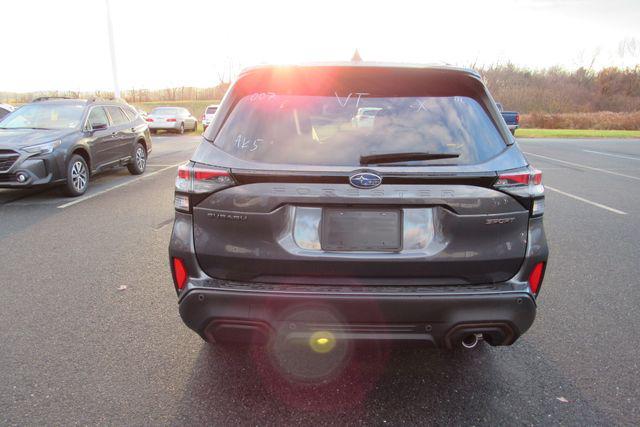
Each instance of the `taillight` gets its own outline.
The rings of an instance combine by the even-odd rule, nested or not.
[[[187,278],[187,271],[183,261],[179,258],[174,257],[172,260],[173,264],[173,277],[175,285],[178,290],[182,290],[186,284]]]
[[[519,125],[520,119],[520,115],[518,114],[516,114],[515,120],[517,125],[518,123]]]
[[[228,170],[198,164],[188,163],[179,167],[175,183],[175,188],[176,192],[174,200],[174,205],[177,210],[186,212],[190,212],[194,195],[205,195],[235,185],[235,182]]]
[[[543,214],[544,210],[544,187],[542,184],[542,172],[531,167],[525,168],[513,171],[507,171],[500,173],[494,185],[499,190],[517,197],[531,200],[531,216],[539,216]]]
[[[191,169],[189,168],[188,164],[184,164],[186,165],[181,165],[178,170],[178,178],[187,180],[188,179],[190,178],[190,173]]]
[[[170,118],[165,121],[169,122],[174,122],[178,121],[174,118]]]
[[[544,267],[544,263],[540,263],[536,264],[529,277],[529,283],[531,290],[534,294],[538,294],[542,280],[542,278]]]
[[[509,186],[528,185],[531,178],[529,171],[522,171],[524,172],[513,173],[501,174],[496,182],[496,186],[506,187]]]
[[[148,122],[152,122],[154,121],[153,118],[147,117],[146,120]]]

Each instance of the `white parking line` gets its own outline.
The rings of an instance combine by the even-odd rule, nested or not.
[[[148,178],[159,173],[172,168],[182,165],[185,162],[182,162],[177,164],[168,166],[150,173],[146,174],[134,179],[103,190],[97,192],[87,196],[81,197],[72,201],[58,206],[59,209],[63,209],[104,194],[111,191],[125,186],[143,179]]]
[[[628,159],[633,160],[640,161],[640,158],[620,155],[607,153],[593,150],[588,150],[584,149],[583,151],[585,152],[597,154],[607,156],[619,158]]]
[[[622,215],[626,215],[627,213],[617,209],[595,202],[573,194],[565,192],[550,186],[544,185],[545,189],[553,191],[563,195],[574,199],[606,210],[614,213]]]
[[[604,173],[623,177],[640,181],[640,177],[636,176],[628,175],[608,170],[589,166],[558,159],[546,156],[528,152],[524,152],[525,154],[550,160],[556,162],[570,165],[582,168],[596,171]]]

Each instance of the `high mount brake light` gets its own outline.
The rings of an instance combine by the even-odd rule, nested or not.
[[[496,189],[520,198],[532,200],[531,205],[532,205],[531,212],[532,216],[538,216],[543,214],[544,208],[544,187],[542,184],[542,172],[530,167],[512,171],[507,171],[499,174],[494,186]]]
[[[176,210],[187,212],[191,210],[192,195],[205,195],[235,185],[235,182],[228,170],[202,165],[188,163],[179,167],[175,183],[175,188],[176,192],[174,202]]]

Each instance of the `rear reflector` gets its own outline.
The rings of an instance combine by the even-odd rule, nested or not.
[[[146,121],[149,122],[153,122],[154,120],[153,119],[148,117],[147,119],[146,117]]]
[[[178,290],[182,290],[186,284],[187,278],[187,272],[183,262],[180,258],[175,258],[174,256],[173,260],[173,264],[174,282]]]
[[[531,290],[534,294],[537,294],[539,290],[542,278],[542,274],[544,267],[544,263],[538,263],[534,268],[531,273],[529,277],[529,283]]]

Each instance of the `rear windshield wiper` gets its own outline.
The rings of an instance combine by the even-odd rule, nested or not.
[[[460,154],[458,153],[439,153],[417,152],[400,152],[396,153],[387,153],[364,155],[360,157],[360,164],[363,165],[387,163],[393,163],[407,161],[432,160],[439,159],[459,158]]]

